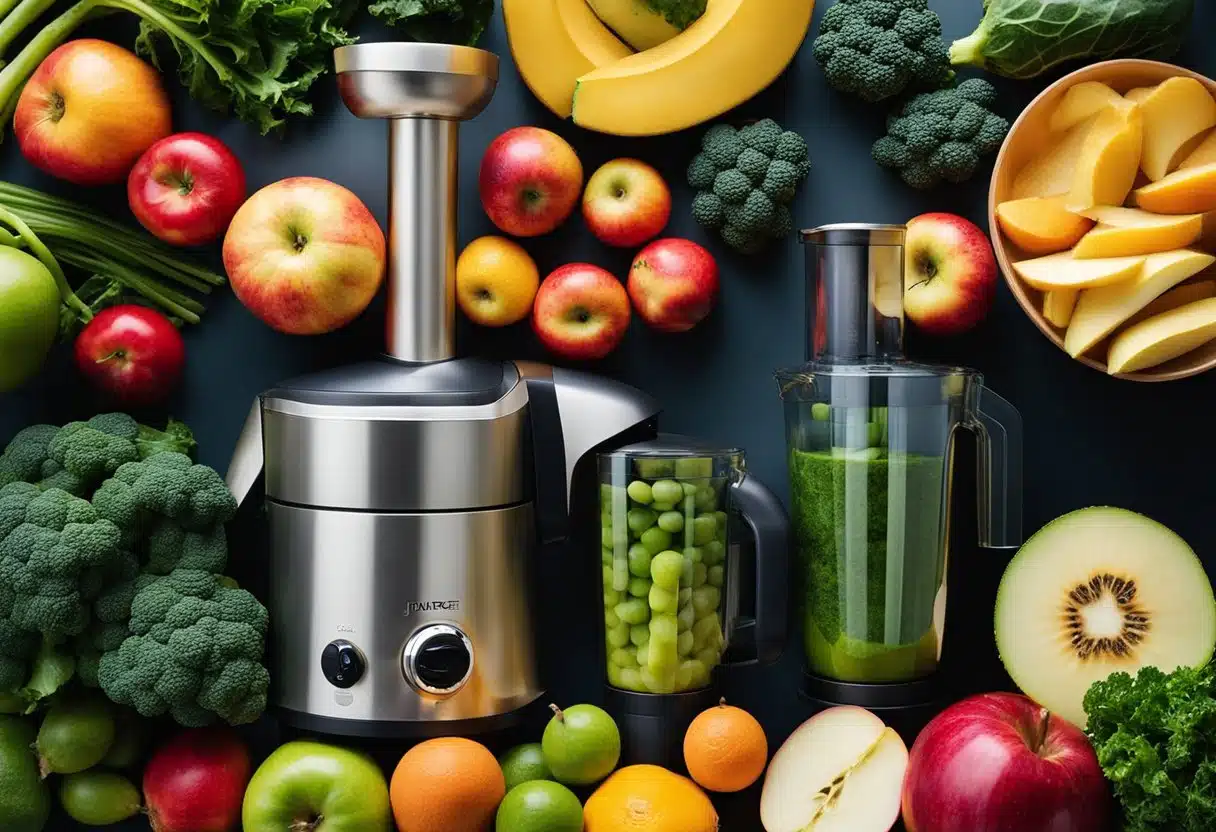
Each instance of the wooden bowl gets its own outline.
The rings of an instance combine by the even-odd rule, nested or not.
[[[1216,81],[1182,67],[1154,61],[1131,59],[1119,59],[1094,64],[1071,73],[1048,87],[1030,103],[1014,123],[996,158],[989,192],[988,219],[997,261],[1014,296],[1023,309],[1044,335],[1063,351],[1064,333],[1049,323],[1042,312],[1042,293],[1026,284],[1012,268],[1012,263],[1034,256],[1020,251],[1000,230],[995,211],[997,205],[1011,198],[1015,177],[1025,164],[1036,155],[1045,151],[1051,143],[1047,124],[1054,107],[1067,90],[1077,83],[1088,81],[1104,82],[1122,94],[1133,88],[1155,85],[1171,77],[1184,76],[1200,80],[1216,98]],[[1168,362],[1136,372],[1116,374],[1112,377],[1143,382],[1169,381],[1193,376],[1216,367],[1216,340]],[[1084,355],[1075,359],[1104,373],[1108,370],[1103,361]],[[1105,341],[1094,352],[1104,356]]]

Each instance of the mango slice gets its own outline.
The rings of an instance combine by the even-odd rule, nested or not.
[[[1216,102],[1202,83],[1191,77],[1173,77],[1146,91],[1134,90],[1127,96],[1139,104],[1143,117],[1143,144],[1140,166],[1148,179],[1155,182],[1163,178],[1187,156],[1200,135],[1216,125]]]
[[[1079,290],[1067,289],[1044,292],[1043,305],[1043,313],[1045,318],[1054,326],[1062,329],[1067,327],[1074,311],[1079,294]]]
[[[1212,130],[1201,142],[1181,163],[1177,169],[1181,170],[1216,163],[1216,130]]]
[[[1044,291],[1063,289],[1077,290],[1110,285],[1129,280],[1138,275],[1146,260],[1144,256],[1098,259],[1075,259],[1070,251],[1014,263],[1013,267],[1016,273],[1032,287]]]
[[[1105,83],[1089,81],[1079,83],[1068,89],[1053,111],[1049,123],[1049,129],[1053,132],[1065,131],[1083,122],[1096,115],[1106,108],[1115,105],[1122,97]]]
[[[1060,196],[1068,193],[1071,189],[1078,161],[1092,125],[1092,119],[1075,126],[1061,136],[1059,140],[1044,153],[1035,157],[1020,170],[1015,178],[1012,190],[1013,199]]]
[[[995,212],[1000,228],[1015,245],[1028,254],[1039,255],[1051,254],[1069,249],[1094,226],[1094,221],[1067,211],[1060,197],[1033,197],[1024,199],[1007,201],[998,205]]]
[[[1139,167],[1143,143],[1144,123],[1139,105],[1123,98],[1119,103],[1104,110],[1097,116],[1090,130],[1078,160],[1066,206],[1072,211],[1081,211],[1097,205],[1122,205],[1133,187]]]
[[[1108,356],[1107,367],[1109,373],[1127,373],[1155,366],[1183,355],[1216,338],[1216,297],[1197,301],[1161,314],[1130,327],[1112,340]]]
[[[1074,256],[1082,259],[1130,256],[1168,251],[1187,247],[1198,241],[1203,232],[1203,214],[1169,215],[1158,215],[1139,210],[1107,206],[1101,206],[1086,210],[1085,217],[1099,222],[1098,226],[1081,238],[1073,250]]]
[[[1135,205],[1147,211],[1160,214],[1183,214],[1204,213],[1216,209],[1216,162],[1210,164],[1178,170],[1158,181],[1140,188],[1132,193],[1132,200]]]
[[[1199,300],[1216,297],[1216,281],[1210,280],[1187,280],[1159,296],[1125,322],[1128,327],[1152,317]]]
[[[1078,357],[1096,345],[1119,326],[1161,294],[1216,262],[1216,257],[1190,249],[1181,249],[1175,251],[1153,254],[1144,259],[1142,269],[1135,279],[1116,285],[1109,285],[1088,289],[1081,293],[1065,336],[1065,349],[1072,357]],[[1078,263],[1104,262],[1082,260]]]

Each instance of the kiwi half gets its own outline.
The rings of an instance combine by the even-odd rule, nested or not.
[[[996,601],[995,635],[1002,662],[1016,684],[1036,702],[1082,728],[1087,724],[1082,699],[1092,683],[1120,670],[1134,675],[1143,666],[1155,666],[1168,673],[1180,666],[1205,665],[1216,649],[1216,599],[1201,562],[1184,540],[1165,526],[1139,514],[1118,508],[1096,507],[1071,512],[1044,526],[1021,547],[1004,573]]]

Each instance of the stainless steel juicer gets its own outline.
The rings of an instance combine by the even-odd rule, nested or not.
[[[286,381],[263,393],[252,407],[228,474],[229,485],[242,502],[263,488],[269,535],[271,703],[285,722],[307,730],[354,736],[417,736],[479,732],[503,726],[543,693],[534,605],[537,565],[558,557],[569,541],[571,489],[585,460],[594,469],[596,450],[653,436],[658,404],[632,387],[584,374],[538,364],[455,358],[454,318],[458,126],[488,104],[498,79],[498,57],[477,49],[434,44],[376,43],[339,48],[334,55],[341,96],[355,116],[388,120],[389,167],[388,304],[385,355],[375,360]]]

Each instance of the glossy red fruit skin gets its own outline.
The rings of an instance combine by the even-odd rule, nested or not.
[[[627,282],[627,290],[637,314],[651,327],[662,332],[673,333],[686,332],[706,318],[713,309],[719,290],[719,269],[713,256],[702,246],[686,239],[668,238],[653,241],[635,256]]]
[[[205,728],[184,731],[157,750],[144,771],[143,790],[150,823],[154,832],[230,832],[239,828],[244,791],[251,775],[251,763],[247,750],[236,733],[226,728]]]
[[[185,346],[180,331],[158,310],[138,305],[120,305],[102,309],[77,337],[74,346],[75,360],[82,374],[119,404],[131,406],[143,406],[159,403],[169,396],[180,381],[185,361]]]
[[[159,239],[176,246],[192,246],[212,242],[222,234],[247,195],[245,174],[240,162],[228,147],[216,138],[200,133],[189,132],[171,135],[155,143],[139,157],[128,177],[127,186],[129,206],[142,226]]]
[[[1062,719],[1049,714],[1043,734],[1044,709],[1024,696],[1007,693],[992,693],[971,697],[944,710],[920,733],[911,750],[902,801],[903,819],[908,832],[1106,832],[1110,828],[1110,794],[1095,753],[1081,729]]]

